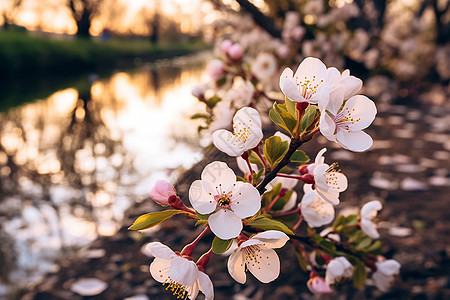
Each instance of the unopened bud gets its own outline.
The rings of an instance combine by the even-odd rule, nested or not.
[[[191,93],[194,97],[199,98],[204,98],[204,91],[203,87],[202,87],[198,85],[194,87],[191,91]]]
[[[220,46],[221,52],[222,50],[225,54],[226,53],[228,52],[230,48],[233,44],[231,40],[226,39],[226,40],[223,41]]]
[[[309,279],[307,283],[307,286],[310,291],[315,294],[327,294],[333,292],[333,291],[330,287],[325,281],[324,278],[317,276]]]
[[[242,59],[244,52],[242,46],[239,44],[233,44],[228,50],[227,52],[230,58],[235,61],[238,61]]]
[[[150,192],[150,196],[154,201],[163,206],[165,206],[169,205],[169,198],[172,196],[176,196],[176,192],[173,186],[168,182],[164,180],[158,180],[155,184],[151,189]]]

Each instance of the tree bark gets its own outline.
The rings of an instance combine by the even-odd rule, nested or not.
[[[282,39],[281,38],[281,30],[276,26],[272,20],[261,12],[257,7],[247,0],[236,0],[242,9],[243,9],[252,15],[253,20],[261,27],[266,30],[269,34],[276,38]]]

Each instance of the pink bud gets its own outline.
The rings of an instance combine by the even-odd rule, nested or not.
[[[217,59],[213,59],[213,60],[209,62],[206,69],[208,74],[213,80],[217,80],[221,78],[225,73],[225,67],[222,61],[221,61]]]
[[[158,180],[152,188],[151,187],[150,194],[151,198],[160,205],[165,206],[169,205],[169,197],[172,196],[176,195],[176,192],[173,186],[168,182],[164,180]]]
[[[230,48],[233,44],[231,40],[225,39],[227,40],[225,40],[221,43],[220,48],[224,53],[227,53],[228,52]]]
[[[296,41],[300,41],[302,39],[306,32],[305,28],[301,27],[302,26],[296,26],[292,31],[292,38]]]
[[[191,91],[191,93],[194,97],[199,98],[203,97],[204,95],[204,91],[203,87],[202,87],[198,85],[194,87]]]
[[[242,46],[239,44],[233,44],[228,50],[227,52],[230,58],[235,61],[238,61],[242,59],[244,52]]]
[[[279,57],[283,59],[284,59],[285,57],[286,59],[289,54],[289,47],[287,45],[283,44],[277,49],[277,53]]]
[[[312,293],[317,294],[327,294],[333,292],[333,291],[325,281],[322,277],[316,276],[318,277],[313,277],[308,280],[307,285],[308,288]]]

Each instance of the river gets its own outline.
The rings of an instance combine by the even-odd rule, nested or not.
[[[58,258],[71,254],[100,236],[113,236],[120,226],[125,211],[135,201],[142,201],[147,195],[155,179],[175,180],[180,170],[188,168],[202,157],[197,128],[200,123],[190,119],[191,114],[204,112],[204,107],[190,93],[191,88],[200,82],[205,75],[206,54],[190,57],[159,61],[128,72],[117,72],[107,79],[98,79],[96,75],[90,75],[88,84],[78,88],[67,88],[56,92],[45,99],[38,99],[0,114],[0,297],[13,293],[38,281],[44,273],[58,269]]]

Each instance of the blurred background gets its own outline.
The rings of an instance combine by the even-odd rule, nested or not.
[[[319,136],[311,145],[311,157],[319,147],[329,147],[331,159],[338,160],[349,178],[350,186],[341,207],[361,206],[361,199],[381,198],[385,204],[381,225],[385,252],[402,263],[401,281],[389,295],[381,294],[370,288],[363,292],[345,291],[344,298],[443,299],[450,297],[449,258],[450,215],[449,211],[450,111],[450,1],[446,0],[257,0],[0,0],[0,299],[78,299],[84,297],[72,287],[82,278],[96,278],[86,288],[98,289],[98,299],[161,299],[168,295],[148,274],[149,258],[139,247],[150,240],[173,241],[181,246],[192,238],[177,217],[166,226],[170,237],[158,230],[139,237],[125,230],[136,215],[155,209],[147,198],[149,189],[158,178],[178,182],[178,194],[186,194],[189,178],[197,178],[206,163],[217,157],[205,150],[211,139],[203,119],[190,116],[206,114],[206,106],[190,94],[196,85],[219,97],[232,85],[216,81],[209,62],[214,58],[224,58],[220,46],[226,38],[244,48],[243,62],[248,65],[258,92],[277,97],[279,75],[285,66],[296,67],[304,57],[315,56],[342,71],[347,68],[364,81],[363,93],[376,102],[379,112],[378,117],[368,131],[376,141],[370,151],[361,155],[344,151]],[[263,299],[311,299],[304,286],[305,278],[288,264],[283,267],[288,270],[271,289],[251,282],[244,286],[234,283],[226,272],[223,260],[212,275],[217,299]]]

